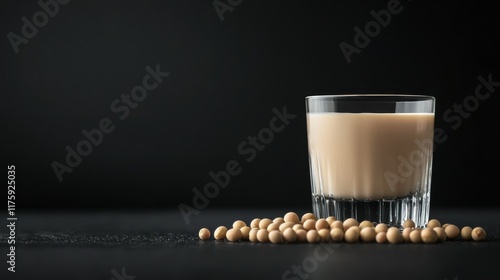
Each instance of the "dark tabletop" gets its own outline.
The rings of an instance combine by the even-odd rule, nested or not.
[[[0,247],[3,265],[0,274],[0,279],[100,279],[104,280],[187,279],[439,279],[500,279],[500,209],[431,209],[431,218],[436,218],[445,223],[453,223],[460,227],[467,225],[483,227],[487,233],[487,240],[480,242],[454,240],[436,244],[293,244],[254,244],[249,242],[205,241],[198,240],[197,233],[202,226],[213,230],[221,224],[230,227],[233,221],[241,219],[249,223],[254,217],[271,218],[284,215],[288,210],[212,210],[206,209],[196,216],[191,216],[191,221],[187,226],[177,210],[121,212],[100,211],[84,212],[42,212],[18,213],[16,224],[16,273],[8,272],[6,262],[9,249],[6,229],[1,231]],[[307,210],[291,209],[301,215]]]

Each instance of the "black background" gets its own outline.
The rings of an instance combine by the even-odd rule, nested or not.
[[[443,118],[444,112],[474,93],[480,75],[500,82],[499,59],[499,11],[486,3],[446,1],[400,1],[403,9],[359,54],[353,54],[351,64],[347,63],[339,47],[342,41],[353,44],[354,26],[363,27],[372,17],[369,11],[385,9],[388,1],[244,1],[220,20],[211,1],[73,1],[59,7],[59,12],[15,53],[6,35],[10,32],[20,35],[23,15],[31,20],[34,13],[41,10],[36,1],[7,0],[0,3],[2,40],[0,44],[1,66],[0,81],[3,166],[15,164],[17,179],[16,200],[19,209],[90,209],[113,208],[121,209],[174,208],[181,202],[191,204],[194,188],[202,189],[210,180],[208,172],[223,170],[228,160],[238,160],[243,169],[208,207],[310,207],[310,190],[306,134],[304,97],[311,94],[365,92],[419,93],[435,96],[437,100],[435,126],[443,129],[449,138],[435,149],[431,205],[439,207],[496,206],[495,191],[498,171],[498,122],[499,88],[455,130]],[[81,131],[96,128],[100,120],[106,117],[112,119],[117,129],[105,136],[102,143],[59,183],[51,166],[52,161],[64,162],[66,145],[73,147],[84,138]],[[110,110],[110,103],[142,82],[147,65],[156,66],[171,74],[123,121]],[[281,109],[298,116],[248,164],[237,150],[238,144],[267,126],[275,108]]]

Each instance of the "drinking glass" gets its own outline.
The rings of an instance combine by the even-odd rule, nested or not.
[[[359,221],[366,220],[391,226],[401,227],[404,222],[409,219],[413,220],[417,227],[424,227],[429,217],[433,145],[435,101],[433,96],[398,94],[349,94],[347,95],[319,95],[306,97],[307,132],[313,211],[318,218],[333,216],[340,220],[354,218]]]

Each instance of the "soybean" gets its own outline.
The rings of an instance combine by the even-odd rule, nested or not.
[[[472,228],[470,226],[466,226],[462,228],[461,232],[461,236],[463,240],[470,240],[472,237]]]
[[[411,232],[409,236],[412,243],[421,243],[422,241],[421,235],[421,231],[416,229],[412,231]]]
[[[344,231],[344,227],[342,222],[339,220],[337,220],[335,221],[330,224],[330,228],[332,229],[337,228],[342,229],[340,230]]]
[[[206,228],[202,228],[199,232],[199,237],[201,240],[205,240],[209,239],[211,234],[209,230]]]
[[[441,223],[436,219],[432,219],[429,221],[428,222],[426,227],[428,228],[432,228],[431,229],[435,227],[441,227]]]
[[[280,232],[284,232],[284,230],[288,228],[292,228],[294,226],[294,222],[284,222],[286,223],[281,223],[283,224],[279,225],[279,230]]]
[[[360,229],[361,228],[362,229],[366,227],[371,227],[373,228],[374,226],[372,222],[367,220],[365,220],[363,221],[359,224]]]
[[[285,222],[283,218],[281,217],[276,217],[273,221],[273,223],[276,223],[281,224]]]
[[[259,228],[259,224],[261,220],[262,219],[256,218],[252,220],[250,224],[250,227],[253,228]]]
[[[267,229],[259,229],[257,233],[257,240],[260,242],[264,243],[269,241],[269,238]]]
[[[300,230],[296,230],[295,232],[297,236],[297,237],[296,241],[302,243],[302,242],[306,242],[307,240],[307,232],[303,229],[298,229]]]
[[[445,230],[440,227],[434,227],[433,230],[437,233],[438,239],[438,241],[442,242],[446,240],[446,235]]]
[[[376,233],[376,238],[375,238],[377,243],[386,243],[387,241],[386,232],[383,231],[381,232]]]
[[[410,238],[410,234],[413,230],[413,228],[409,227],[405,228],[404,228],[402,232],[402,235],[405,242],[409,242],[411,241]]]
[[[231,228],[231,229],[227,231],[226,236],[227,239],[232,242],[235,242],[240,240],[242,236],[240,229],[236,228]]]
[[[336,218],[334,216],[330,216],[326,218],[326,221],[330,224],[335,221],[336,221]]]
[[[315,224],[316,231],[317,229],[318,231],[322,229],[329,229],[330,225],[329,224],[326,220],[327,219],[318,219]]]
[[[240,230],[242,234],[241,240],[242,239],[243,240],[249,240],[249,234],[251,230],[251,228],[247,226],[243,226],[245,227],[240,228]]]
[[[486,234],[485,230],[481,227],[475,227],[472,231],[471,236],[474,241],[481,241],[485,239],[486,235]]]
[[[344,236],[344,240],[349,243],[353,243],[358,242],[360,233],[358,229],[360,228],[356,226],[350,226],[345,232]]]
[[[241,229],[242,227],[246,226],[246,223],[240,220],[238,220],[234,222],[232,227],[237,229]]]
[[[316,216],[314,214],[310,213],[306,213],[302,216],[301,221],[303,224],[305,221],[310,219],[317,220]]]
[[[342,241],[344,237],[344,233],[342,229],[340,228],[334,228],[330,230],[330,235],[332,242],[337,242],[335,243],[342,242]]]
[[[318,230],[318,234],[320,237],[320,241],[323,242],[328,242],[330,238],[330,233],[329,229],[323,228],[324,229],[320,229]]]
[[[410,220],[406,220],[403,224],[403,228],[415,228],[415,222],[413,220],[409,219]]]
[[[317,231],[313,229],[314,230],[311,230],[307,231],[306,238],[309,243],[318,243],[320,241],[320,237]]]
[[[300,229],[304,229],[302,224],[297,224],[293,225],[292,229],[295,230],[295,231]]]
[[[271,223],[267,228],[267,231],[270,232],[274,230],[279,230],[279,228],[280,224],[278,223],[273,223],[275,222]]]
[[[307,231],[309,231],[315,229],[316,220],[310,219],[303,222],[303,228]]]
[[[258,242],[259,240],[257,238],[257,232],[260,230],[257,228],[252,228],[250,232],[249,233],[249,240],[252,242]]]
[[[278,230],[274,230],[270,232],[269,233],[269,241],[272,243],[276,244],[283,243],[284,241],[283,233]]]
[[[287,222],[297,223],[299,222],[299,218],[297,214],[294,212],[290,212],[286,213],[284,217],[284,221]]]
[[[446,226],[446,228],[443,227],[445,231],[447,239],[451,239],[451,240],[455,239],[460,235],[460,231],[458,227],[456,225],[452,224],[448,224],[448,226]]]
[[[224,226],[219,226],[214,232],[214,238],[217,240],[222,240],[226,238],[227,228]]]
[[[343,222],[344,230],[345,231],[347,231],[350,227],[354,226],[358,226],[359,224],[357,220],[353,218],[349,218],[347,219]]]
[[[295,242],[297,239],[297,235],[295,231],[291,228],[286,228],[283,232],[283,236],[286,242],[291,243]]]
[[[387,241],[392,244],[402,243],[404,240],[402,235],[398,228],[394,227],[390,227],[386,233]]]
[[[376,233],[374,228],[372,227],[365,227],[361,229],[360,233],[360,237],[363,242],[371,242],[375,241]]]
[[[265,219],[260,220],[259,224],[259,228],[262,229],[267,229],[267,228],[272,222],[273,221],[267,218],[263,218]]]
[[[420,232],[422,241],[425,243],[436,243],[438,239],[438,236],[436,232],[431,228],[425,228]]]
[[[378,224],[375,227],[375,229],[376,233],[383,232],[387,232],[388,228],[388,226],[386,224],[382,223]]]

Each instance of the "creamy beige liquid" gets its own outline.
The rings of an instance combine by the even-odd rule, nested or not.
[[[313,193],[331,196],[337,199],[355,199],[359,200],[390,199],[407,196],[416,192],[424,185],[430,176],[430,167],[432,160],[432,147],[434,115],[430,113],[307,113],[308,140],[311,170],[311,178],[313,182]]]

